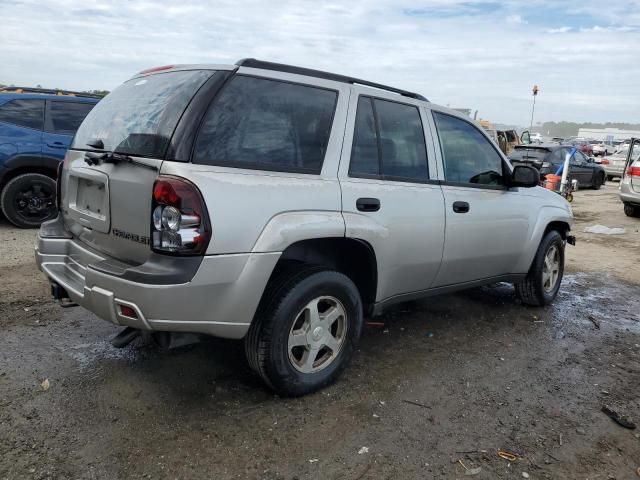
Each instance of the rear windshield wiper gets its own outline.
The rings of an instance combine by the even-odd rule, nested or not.
[[[158,171],[158,168],[152,165],[137,161],[127,155],[113,152],[86,152],[84,158],[85,163],[91,166],[95,166],[104,163],[118,164],[123,162],[149,169],[154,171]]]

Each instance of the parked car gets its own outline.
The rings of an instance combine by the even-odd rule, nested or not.
[[[529,165],[533,166],[539,170],[541,178],[548,174],[555,174],[564,163],[566,157],[572,150],[572,146],[553,144],[542,144],[538,145],[523,145],[516,147],[509,157],[513,165]],[[577,151],[571,159],[570,164],[569,179],[574,179],[578,181],[579,187],[584,187],[598,189],[606,182],[606,176],[605,169],[590,158]]]
[[[513,167],[479,126],[460,112],[430,103],[419,94],[350,77],[246,58],[235,65],[197,66],[167,66],[143,71],[113,91],[84,120],[66,157],[60,179],[60,215],[41,226],[36,249],[37,266],[49,277],[54,297],[66,304],[77,303],[113,324],[131,327],[115,339],[120,347],[142,330],[197,333],[243,339],[249,364],[278,393],[298,396],[326,386],[346,367],[361,335],[364,315],[375,317],[396,303],[499,281],[512,281],[523,304],[546,305],[555,299],[563,276],[565,243],[575,241],[569,233],[573,220],[569,204],[560,196],[538,186],[538,171],[528,166]]]
[[[634,217],[640,217],[640,139],[632,139],[631,146],[629,150],[627,158],[627,168],[620,182],[620,198],[624,205],[624,211],[627,216]]]
[[[611,180],[614,178],[621,178],[627,164],[628,148],[619,153],[608,156],[602,159],[601,164],[605,170],[607,180]],[[640,148],[635,148],[631,159],[634,161],[640,157]]]
[[[613,145],[606,144],[605,142],[593,141],[592,146],[593,156],[602,156],[610,154],[608,153],[613,153],[614,149]]]
[[[570,139],[565,139],[562,143],[565,145],[569,145],[574,146],[580,150],[584,154],[588,157],[591,157],[593,154],[593,149],[589,139],[586,139],[578,137],[575,137]]]
[[[0,88],[0,206],[7,220],[20,228],[37,227],[44,221],[53,218],[57,213],[55,206],[55,181],[59,167],[74,134],[84,118],[98,101],[99,97],[73,92],[13,87]]]

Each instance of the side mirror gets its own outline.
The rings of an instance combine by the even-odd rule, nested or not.
[[[531,144],[530,132],[529,131],[525,131],[521,134],[520,139],[522,144]]]
[[[540,175],[539,171],[535,168],[530,166],[524,165],[515,166],[511,176],[510,187],[523,187],[528,188],[538,186],[540,181]]]
[[[594,157],[588,157],[587,160],[590,163],[594,163],[596,161]]]

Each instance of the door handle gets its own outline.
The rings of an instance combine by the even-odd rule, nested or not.
[[[457,201],[453,203],[453,211],[456,213],[465,213],[469,212],[470,208],[470,206],[468,202],[461,201]]]
[[[52,143],[47,143],[48,146],[54,148],[66,148],[65,144],[61,142],[54,142]]]
[[[376,198],[359,198],[356,202],[356,206],[359,211],[368,212],[374,212],[380,210],[380,200]]]

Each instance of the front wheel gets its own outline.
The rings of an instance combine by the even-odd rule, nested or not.
[[[358,289],[350,279],[341,273],[316,267],[306,267],[294,274],[288,273],[285,278],[276,278],[271,281],[245,340],[245,352],[250,365],[272,389],[284,396],[301,396],[322,388],[333,382],[348,364],[361,334],[363,319],[363,309]]]
[[[543,306],[552,302],[557,295],[562,280],[564,268],[564,242],[559,232],[552,230],[545,235],[540,244],[537,251],[531,267],[524,281],[515,285],[517,295],[524,304],[535,306]]]

